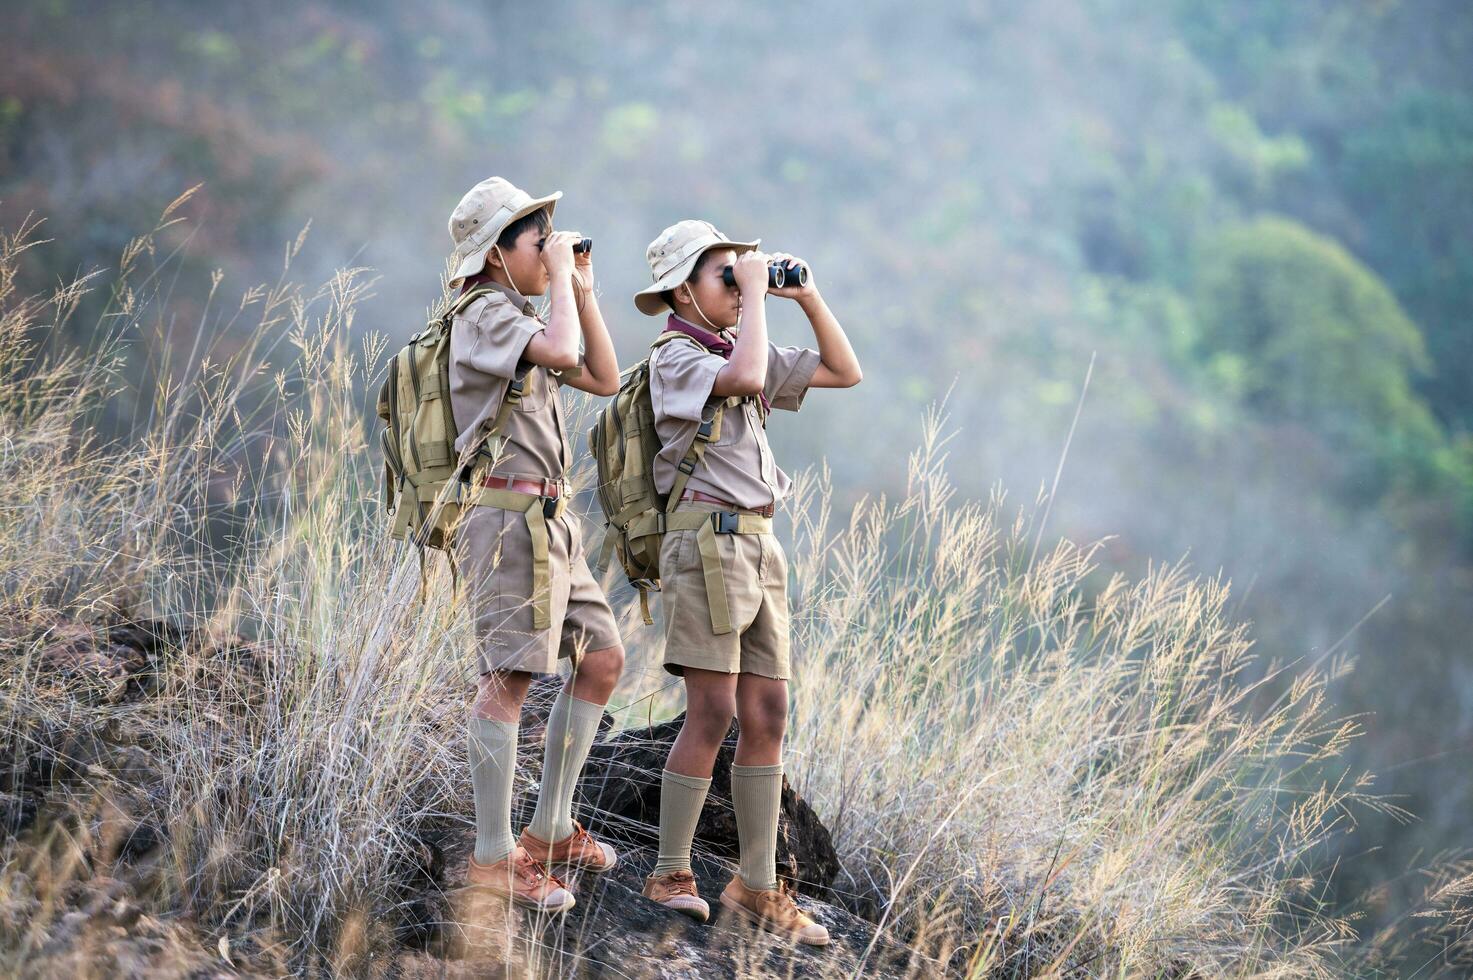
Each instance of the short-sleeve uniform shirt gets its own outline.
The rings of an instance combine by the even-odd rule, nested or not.
[[[492,283],[496,291],[471,303],[453,322],[449,371],[452,410],[460,434],[454,446],[461,453],[472,440],[480,438],[497,413],[509,379],[513,378],[529,340],[546,327],[525,298],[511,288]],[[562,382],[558,373],[534,364],[527,371],[522,399],[510,415],[503,434],[507,438],[500,459],[491,471],[499,475],[535,479],[562,478],[572,458],[559,391]]]
[[[790,491],[791,481],[774,460],[756,397],[729,399],[710,394],[716,377],[727,361],[686,340],[676,339],[659,346],[651,355],[650,388],[657,432],[664,446],[653,463],[656,488],[666,494],[673,486],[678,465],[693,440],[700,422],[711,417],[718,404],[727,401],[718,437],[708,446],[700,463],[690,477],[686,487],[713,495],[742,508],[759,509],[780,502]],[[768,364],[764,391],[772,408],[797,412],[821,359],[816,349],[792,346],[781,347],[768,343]],[[735,339],[725,331],[719,336],[731,343]]]

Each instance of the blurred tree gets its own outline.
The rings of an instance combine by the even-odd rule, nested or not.
[[[1285,218],[1268,216],[1223,231],[1204,246],[1199,264],[1196,301],[1205,358],[1220,362],[1223,374],[1234,378],[1244,402],[1265,416],[1308,424],[1346,456],[1353,492],[1369,501],[1394,486],[1426,491],[1438,485],[1440,456],[1446,449],[1445,436],[1412,382],[1430,367],[1423,337],[1384,282],[1337,243]]]

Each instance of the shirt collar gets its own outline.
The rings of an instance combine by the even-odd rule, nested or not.
[[[672,312],[670,318],[682,324],[687,328],[695,332],[697,340],[703,337],[711,338],[719,342],[730,344],[734,344],[735,338],[728,330],[723,329],[714,334],[707,328],[693,323],[677,314]]]
[[[498,282],[487,277],[483,279],[479,279],[472,282],[468,280],[467,285],[468,289],[477,288],[483,286],[491,287],[503,293],[515,304],[517,309],[525,313],[532,305],[528,299],[517,290],[509,285]]]

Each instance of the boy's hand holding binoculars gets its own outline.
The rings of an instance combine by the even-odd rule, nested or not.
[[[595,286],[591,254],[591,241],[580,237],[579,232],[569,232],[574,238],[574,243],[572,248],[574,263],[572,278],[575,289],[580,299],[580,309],[582,297],[593,292]]]
[[[779,297],[801,300],[816,294],[817,290],[816,284],[811,272],[811,268],[805,260],[784,252],[777,252],[768,256],[769,263],[784,267],[785,273],[783,285],[769,288],[769,294]],[[803,271],[802,276],[796,272],[800,267]]]
[[[549,275],[556,276],[564,272],[572,273],[574,264],[573,245],[581,241],[581,236],[575,232],[561,231],[554,231],[545,240],[541,248],[541,260]]]
[[[732,268],[732,274],[736,285],[743,296],[760,296],[768,290],[768,271],[769,259],[765,254],[754,250],[739,255]]]

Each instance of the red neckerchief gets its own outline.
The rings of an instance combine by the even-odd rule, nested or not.
[[[734,348],[734,344],[717,335],[690,324],[672,314],[667,321],[666,330],[685,334],[725,360],[729,360]],[[770,404],[764,392],[758,392],[765,413],[770,411]]]
[[[460,293],[464,295],[473,289],[484,285],[489,286],[495,283],[490,273],[483,271],[464,278]]]

